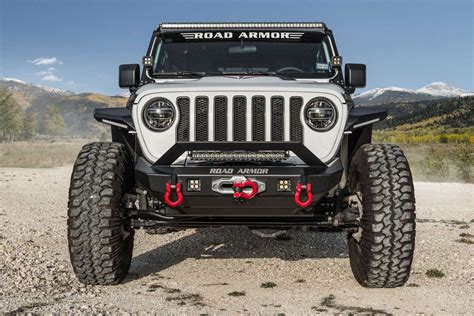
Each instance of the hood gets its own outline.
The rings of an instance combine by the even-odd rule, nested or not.
[[[204,92],[208,91],[216,92],[221,91],[225,92],[234,91],[245,91],[278,92],[282,93],[287,92],[296,93],[294,92],[328,93],[336,96],[344,102],[343,96],[344,90],[336,84],[330,83],[317,82],[313,80],[288,80],[277,77],[259,76],[209,76],[196,79],[180,79],[164,80],[159,82],[147,84],[139,88],[137,92],[137,102],[143,97],[150,94],[166,92]]]

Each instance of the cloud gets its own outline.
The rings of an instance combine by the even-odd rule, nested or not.
[[[56,73],[57,69],[54,67],[48,65],[53,65],[57,64],[61,65],[62,63],[60,60],[55,57],[50,57],[52,58],[37,58],[33,60],[28,60],[28,62],[41,67],[44,69],[39,71],[35,74],[40,77],[41,77],[41,80],[52,82],[62,82],[63,80]],[[43,66],[48,66],[50,67],[45,67]]]
[[[40,57],[42,58],[37,58],[33,60],[28,60],[28,62],[38,66],[41,65],[50,65],[59,64],[63,64],[62,61],[61,61],[55,57],[48,58]]]
[[[56,82],[61,82],[62,80],[62,79],[53,74],[47,74],[45,75],[40,79],[47,81]]]
[[[54,67],[50,67],[45,70],[40,71],[36,73],[36,75],[40,76],[53,75],[56,70],[56,68]]]

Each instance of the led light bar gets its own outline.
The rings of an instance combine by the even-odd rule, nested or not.
[[[319,28],[317,29],[325,28],[325,24],[321,22],[241,22],[235,23],[229,22],[231,23],[164,23],[160,24],[160,29],[232,29],[247,28],[251,29],[268,28],[275,28],[273,29],[282,28],[302,28],[306,29],[311,28]]]
[[[288,159],[289,155],[287,152],[283,151],[257,152],[241,151],[192,151],[190,157],[192,160],[201,161],[233,161],[235,162],[240,161],[271,162],[276,162]]]

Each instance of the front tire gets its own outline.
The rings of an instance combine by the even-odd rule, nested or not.
[[[359,231],[350,235],[348,240],[351,269],[358,282],[364,287],[377,288],[389,288],[403,286],[409,277],[415,246],[415,206],[414,189],[412,177],[406,157],[398,146],[388,144],[384,145],[367,144],[359,148],[352,160],[350,169],[349,182],[349,188],[352,193],[359,197],[359,202],[361,214]]]
[[[121,205],[122,196],[129,190],[133,182],[132,164],[130,156],[122,144],[116,143],[91,143],[84,146],[79,154],[73,169],[69,193],[68,214],[68,237],[70,257],[75,274],[83,284],[100,284],[104,285],[117,284],[123,280],[127,274],[131,263],[134,235],[134,230],[124,224],[125,212]]]

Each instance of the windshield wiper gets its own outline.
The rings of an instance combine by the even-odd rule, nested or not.
[[[182,71],[178,71],[176,72],[171,72],[155,73],[154,76],[159,77],[203,77],[207,75],[207,73],[205,72],[200,72]]]
[[[276,72],[252,71],[233,71],[213,72],[207,73],[209,72],[203,72],[181,71],[175,72],[163,72],[154,74],[155,77],[195,77],[200,78],[206,76],[228,76],[226,75],[233,76],[231,75],[238,76],[272,76],[280,78],[286,80],[294,80],[294,78],[285,76]]]
[[[249,76],[272,76],[280,78],[286,80],[295,80],[294,78],[283,75],[276,72],[266,71],[268,72],[262,71],[244,71],[240,72],[232,71],[224,71],[219,73],[221,75],[239,75],[244,76],[248,75]]]

